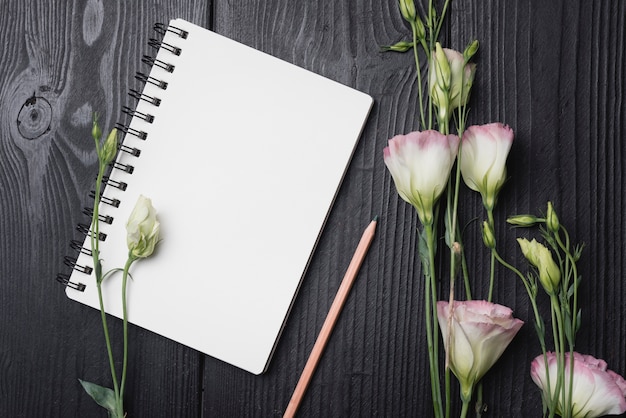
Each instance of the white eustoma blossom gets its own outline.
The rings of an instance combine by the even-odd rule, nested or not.
[[[129,251],[129,256],[136,259],[148,257],[152,254],[159,239],[160,225],[157,219],[155,210],[150,199],[140,195],[126,225],[127,233],[127,243]]]
[[[574,369],[571,405],[571,417],[576,418],[592,418],[607,415],[618,415],[626,412],[626,382],[623,377],[608,369],[605,361],[589,355],[584,355],[574,352]],[[545,360],[543,354],[536,357],[531,364],[531,378],[541,390],[545,401],[553,398],[557,380],[557,356],[551,352],[547,352]],[[565,371],[564,382],[570,382],[570,355],[565,353]],[[563,410],[562,397],[559,393],[557,397],[556,413],[562,415],[567,412]],[[566,402],[569,403],[569,391],[566,387]],[[548,368],[548,374],[546,374],[546,359]]]
[[[450,313],[450,304],[446,301],[438,301],[437,306],[438,319],[442,334],[445,349],[449,359],[449,367],[459,381],[461,389],[461,395],[464,400],[471,399],[473,387],[495,363],[500,357],[523,324],[521,320],[514,318],[510,308],[490,302],[479,300],[454,301],[452,313]]]
[[[514,137],[512,129],[508,126],[498,123],[485,124],[468,127],[463,134],[462,140],[460,164],[462,176],[465,183],[470,189],[480,192],[485,207],[492,210],[495,205],[498,193],[506,179],[506,162]]]
[[[456,135],[444,135],[434,130],[417,131],[404,135],[396,135],[388,141],[388,146],[383,149],[384,161],[392,176],[398,192],[402,199],[415,206],[422,224],[431,224],[433,220],[433,206],[445,188],[458,151],[459,139]]]
[[[433,54],[433,58],[429,64],[429,84],[431,96],[438,107],[440,105],[439,100],[442,94],[446,94],[445,88],[447,88],[447,100],[450,112],[468,102],[476,70],[476,64],[472,63],[466,63],[465,58],[461,52],[447,48],[442,48],[440,44],[436,42],[436,48]]]

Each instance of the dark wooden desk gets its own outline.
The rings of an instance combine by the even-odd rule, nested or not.
[[[0,417],[96,417],[105,415],[81,389],[77,378],[106,383],[109,378],[98,312],[68,300],[54,276],[67,269],[62,262],[88,199],[96,169],[89,125],[92,111],[98,111],[106,131],[120,118],[128,89],[138,85],[133,76],[140,68],[154,22],[181,17],[372,95],[376,102],[268,372],[256,377],[149,332],[131,326],[131,366],[126,404],[130,417],[281,417],[362,230],[374,214],[380,215],[379,231],[300,409],[302,417],[430,417],[420,266],[416,248],[417,217],[413,209],[399,199],[381,156],[388,137],[415,129],[417,109],[412,55],[379,53],[379,46],[401,40],[409,32],[393,0],[255,1],[31,1],[7,0],[0,3],[0,401]],[[576,240],[587,244],[580,266],[583,277],[580,302],[583,310],[578,350],[604,358],[615,371],[626,374],[626,267],[623,244],[626,237],[625,197],[626,139],[626,1],[512,1],[454,0],[445,32],[447,45],[462,50],[472,37],[481,41],[470,123],[500,121],[510,124],[517,134],[508,164],[510,177],[495,211],[502,254],[508,259],[522,262],[514,239],[518,234],[502,222],[510,214],[541,211],[551,199]],[[528,322],[498,364],[484,379],[488,417],[541,416],[541,395],[529,377],[529,361],[539,353],[526,294],[517,279],[500,268],[494,300],[514,308],[516,316]],[[489,264],[478,233],[471,227],[465,242],[473,251],[469,268],[486,278]],[[33,95],[44,97],[49,105],[17,127],[22,105]],[[484,217],[477,195],[464,192],[463,222]],[[486,280],[476,285],[475,293],[485,295]],[[121,323],[113,320],[112,333],[119,336]]]

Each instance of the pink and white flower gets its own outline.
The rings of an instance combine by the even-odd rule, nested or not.
[[[416,208],[421,222],[424,224],[433,222],[433,206],[445,188],[458,151],[459,139],[456,135],[445,135],[433,130],[411,132],[406,135],[397,135],[390,139],[383,152],[384,156],[384,161],[392,176],[398,192],[402,199],[411,204]]]
[[[477,300],[471,301],[455,301],[451,313],[448,301],[441,301],[437,302],[438,319],[444,342],[444,346],[449,358],[449,367],[460,382],[462,399],[471,399],[473,387],[495,363],[500,357],[519,330],[524,322],[513,317],[512,310],[508,307],[485,301]]]
[[[463,134],[461,152],[460,167],[464,182],[470,189],[480,192],[485,206],[492,209],[495,205],[498,192],[506,180],[506,162],[514,137],[512,129],[508,126],[498,123],[485,124],[468,127]]]
[[[608,415],[618,415],[626,412],[626,382],[623,377],[612,371],[607,369],[607,363],[603,360],[574,352],[574,370],[571,403],[572,407],[571,416],[575,418],[590,418]],[[543,396],[546,401],[554,397],[557,379],[557,367],[558,361],[556,354],[549,351],[546,355],[548,373],[546,375],[546,363],[542,354],[537,357],[531,362],[531,378],[543,392]],[[565,367],[564,380],[566,385],[570,378],[570,355],[565,353]],[[562,398],[559,394],[557,398],[556,412],[563,416]],[[566,402],[569,402],[569,391],[566,389]]]
[[[465,58],[461,52],[447,48],[442,48],[440,43],[436,43],[436,47],[432,55],[433,56],[429,63],[429,82],[430,94],[434,104],[439,108],[446,107],[445,112],[449,118],[453,110],[459,107],[467,104],[474,78],[476,69],[476,64],[472,63],[466,63]]]

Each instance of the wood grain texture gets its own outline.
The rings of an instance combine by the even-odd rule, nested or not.
[[[0,330],[0,415],[20,417],[49,416],[104,416],[103,411],[85,395],[78,382],[79,378],[111,385],[98,312],[70,302],[54,278],[57,272],[69,270],[61,262],[69,251],[69,241],[80,237],[74,226],[85,219],[80,210],[88,204],[88,194],[96,175],[96,159],[91,136],[91,112],[98,111],[103,129],[108,131],[119,117],[121,105],[129,101],[126,95],[129,87],[135,87],[134,74],[141,66],[141,54],[148,52],[147,39],[153,35],[152,23],[180,16],[204,25],[210,20],[207,3],[137,2],[110,2],[88,0],[70,2],[60,1],[4,2],[0,5],[2,70],[0,77],[0,163],[1,299],[0,314],[4,320]],[[137,368],[130,371],[127,404],[132,416],[195,416],[201,395],[199,367],[202,361],[196,352],[133,327],[130,332],[134,342],[131,353]],[[121,325],[113,321],[111,333],[121,336]]]
[[[394,1],[353,0],[293,2],[284,0],[214,1],[34,1],[8,0],[0,3],[0,315],[0,416],[27,417],[106,416],[81,389],[77,378],[109,383],[98,312],[69,301],[54,278],[57,272],[68,272],[62,261],[70,240],[80,237],[74,226],[81,221],[97,166],[90,135],[91,111],[99,111],[105,131],[120,119],[120,106],[134,103],[125,93],[138,85],[133,74],[146,68],[141,62],[154,22],[181,17],[372,95],[376,101],[267,373],[255,376],[133,326],[127,403],[129,417],[281,417],[362,232],[373,216],[380,215],[377,234],[301,406],[299,417],[431,417],[423,306],[423,282],[417,250],[417,214],[399,198],[381,157],[388,138],[417,128],[417,90],[412,55],[381,53],[379,47],[408,37],[409,31]],[[495,212],[501,255],[523,267],[514,238],[529,232],[511,229],[503,222],[508,215],[542,211],[551,199],[575,240],[587,244],[581,260],[583,324],[576,349],[605,359],[613,370],[626,375],[626,291],[623,243],[626,238],[624,179],[626,120],[626,3],[619,0],[541,2],[537,1],[453,0],[442,40],[448,46],[462,50],[472,38],[480,41],[470,124],[501,121],[511,125],[517,135],[508,161],[509,177]],[[517,278],[499,268],[494,300],[512,307],[516,316],[528,322],[485,380],[486,417],[541,416],[541,396],[529,377],[529,361],[539,353],[527,297]],[[476,226],[484,216],[478,195],[464,190],[461,219],[468,227],[465,242],[474,279],[474,297],[486,297],[489,261]],[[112,333],[119,335],[122,324],[113,320]]]

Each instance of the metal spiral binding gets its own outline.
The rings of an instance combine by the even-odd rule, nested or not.
[[[116,161],[111,164],[112,168],[120,170],[125,172],[131,175],[134,171],[134,166],[127,164],[120,163]]]
[[[165,81],[159,80],[151,76],[145,74],[141,72],[137,72],[135,76],[136,79],[144,83],[149,83],[154,85],[164,90],[167,89],[168,84]]]
[[[184,39],[188,38],[188,32],[182,29],[172,26],[168,26],[162,23],[158,22],[156,24],[155,22],[153,29],[162,36],[166,34],[168,31],[175,34]]]
[[[114,180],[107,176],[103,176],[103,183],[107,185],[111,185],[111,186],[121,190],[125,191],[128,186],[128,184],[124,182],[120,181]]]
[[[122,108],[122,112],[132,117],[136,116],[137,117],[142,119],[149,123],[153,123],[154,119],[154,116],[149,114],[143,113],[136,110],[134,110],[127,106],[123,106]]]
[[[155,106],[156,107],[160,106],[161,102],[162,101],[158,98],[152,97],[138,91],[134,89],[130,89],[128,94],[132,97],[138,100],[143,100]]]
[[[90,249],[86,248],[83,247],[83,243],[79,241],[73,239],[70,243],[70,247],[75,250],[86,255],[91,256],[92,256],[92,252]]]
[[[103,203],[107,204],[116,208],[120,206],[121,201],[119,199],[115,199],[109,198],[101,194],[100,197],[100,201]],[[90,198],[95,198],[95,191],[91,190],[89,194]]]
[[[151,66],[155,66],[155,65],[161,68],[170,73],[174,72],[175,66],[173,65],[165,62],[155,58],[148,55],[144,55],[142,58],[142,62],[143,62]]]
[[[160,49],[164,49],[174,54],[175,55],[181,55],[182,51],[182,49],[173,45],[154,38],[150,38],[148,44],[152,47],[158,50]]]
[[[69,276],[65,274],[59,273],[56,278],[57,281],[63,285],[81,292],[85,290],[86,286],[82,283],[75,283],[70,281],[70,277]]]
[[[99,221],[102,222],[109,224],[113,224],[112,223],[114,219],[112,216],[100,214],[98,216]],[[90,218],[94,217],[93,216],[93,208],[88,207],[84,207],[82,212]]]
[[[92,234],[91,230],[90,225],[86,224],[81,223],[77,224],[76,229],[77,230],[83,235],[87,236],[91,236]],[[105,233],[99,232],[98,235],[98,240],[101,241],[105,241],[107,236]]]
[[[146,132],[127,127],[127,126],[120,123],[116,123],[116,128],[126,134],[130,134],[139,138],[143,140],[147,139],[148,134]]]
[[[150,37],[148,45],[158,50],[164,50],[174,55],[178,56],[183,52],[181,47]],[[140,61],[152,67],[157,67],[169,73],[175,72],[175,65],[145,54]],[[162,23],[156,23],[153,28],[159,35],[163,36],[168,32],[172,33],[182,39],[187,39],[189,32],[173,26],[168,26]],[[142,72],[137,72],[135,78],[144,84],[152,84],[163,90],[167,89],[169,83]],[[144,101],[156,107],[160,106],[161,102],[160,98],[148,95],[135,89],[130,89],[128,94],[138,101]],[[73,270],[89,275],[94,271],[90,266],[78,264],[78,258],[66,256],[63,263]],[[148,136],[147,132],[130,127],[128,124],[116,123],[115,127],[126,135],[130,134],[142,140],[147,140]],[[155,119],[153,115],[137,111],[128,106],[122,106],[122,112],[132,118],[138,118],[148,123],[153,123]],[[73,282],[67,274],[59,273],[56,277],[57,281],[63,285],[81,292],[85,290],[86,284]],[[92,251],[84,247],[82,242],[73,239],[70,243],[70,248],[79,254],[92,257]],[[122,163],[118,161],[114,161],[110,164],[111,170],[120,170],[131,175],[135,169],[133,165]],[[128,185],[124,182],[115,180],[106,175],[103,179],[103,184],[125,191]],[[136,157],[140,156],[141,151],[137,148],[121,143],[117,148]],[[83,236],[92,236],[91,224],[79,223],[76,228]],[[100,193],[100,202],[118,208],[121,200],[107,197]],[[109,225],[115,220],[111,215],[98,214],[98,220]],[[94,212],[93,208],[85,207],[83,213],[91,219]],[[99,232],[98,239],[102,241],[106,240],[106,233]],[[89,196],[95,199],[95,191],[91,190]]]

